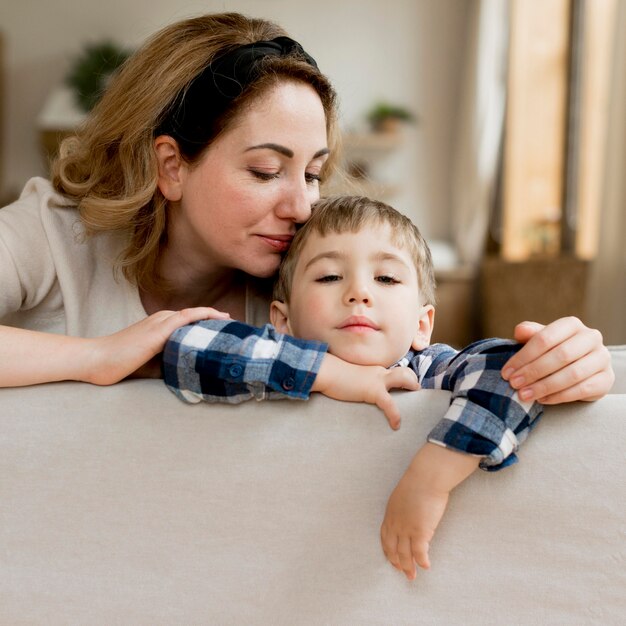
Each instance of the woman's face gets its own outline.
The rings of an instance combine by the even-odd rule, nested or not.
[[[310,215],[311,205],[319,196],[319,178],[322,167],[328,155],[325,113],[320,99],[313,88],[303,83],[284,82],[263,95],[235,120],[233,126],[212,143],[199,162],[192,167],[182,165],[180,176],[180,199],[172,204],[168,244],[176,247],[178,252],[199,273],[234,268],[259,277],[269,277],[278,269],[282,254],[288,247],[298,224],[306,221]]]

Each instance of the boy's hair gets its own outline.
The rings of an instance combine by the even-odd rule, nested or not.
[[[312,233],[317,233],[322,236],[332,233],[357,232],[367,225],[372,224],[379,225],[388,224],[392,232],[392,240],[394,244],[410,252],[417,271],[418,283],[424,304],[435,304],[435,279],[430,249],[418,229],[410,219],[385,203],[360,196],[334,196],[319,200],[312,206],[312,216],[296,234],[281,265],[278,278],[274,287],[274,299],[289,304],[292,284],[296,266],[306,239]]]

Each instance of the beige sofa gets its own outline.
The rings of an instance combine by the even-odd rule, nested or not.
[[[386,563],[379,546],[378,531],[388,495],[417,447],[447,406],[448,393],[428,391],[396,394],[404,417],[401,431],[392,432],[377,409],[315,397],[308,402],[280,401],[236,406],[184,405],[158,381],[132,381],[105,389],[72,382],[0,391],[0,624],[336,624],[625,624],[626,615],[626,394],[626,364],[626,347],[613,351],[618,378],[613,394],[595,403],[551,408],[521,451],[519,464],[496,474],[477,473],[456,491],[430,552],[434,566],[411,583]]]

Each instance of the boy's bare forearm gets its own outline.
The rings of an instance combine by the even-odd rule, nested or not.
[[[404,572],[409,581],[416,578],[416,564],[425,569],[430,568],[429,546],[447,506],[450,491],[468,477],[478,467],[479,459],[475,457],[444,448],[427,442],[417,453],[389,499],[381,529],[381,540],[384,553],[393,566]]]
[[[439,493],[448,493],[473,473],[478,467],[480,458],[431,443],[427,443],[420,448],[407,469],[405,474],[414,484],[416,488]]]

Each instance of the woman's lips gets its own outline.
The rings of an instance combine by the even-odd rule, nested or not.
[[[279,252],[286,252],[290,245],[294,235],[257,235],[262,240],[268,245],[275,250]]]
[[[364,316],[351,316],[343,321],[338,327],[339,329],[354,332],[371,332],[380,330],[380,328],[370,319]]]

